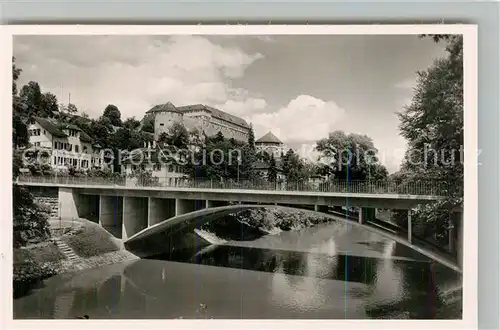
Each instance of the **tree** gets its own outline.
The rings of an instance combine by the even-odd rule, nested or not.
[[[17,87],[17,81],[22,71],[19,67],[18,69],[15,63],[15,57],[12,57],[12,73],[13,77],[12,88],[12,95],[17,95],[18,92]]]
[[[402,182],[416,182],[424,180],[431,180],[436,184],[445,182],[445,191],[449,197],[439,202],[417,208],[413,214],[412,219],[415,225],[414,232],[427,238],[434,237],[436,243],[445,245],[447,241],[447,229],[451,222],[450,218],[451,210],[456,207],[462,205],[464,192],[463,185],[464,170],[463,165],[463,124],[463,43],[462,36],[457,35],[449,36],[430,36],[437,42],[446,42],[447,56],[436,60],[427,70],[417,72],[417,82],[412,100],[399,115],[401,135],[408,141],[408,149],[397,178]],[[396,221],[404,222],[404,217],[396,217]]]
[[[154,116],[150,115],[146,115],[143,119],[142,121],[141,130],[145,132],[154,133]]]
[[[140,125],[140,123],[139,121],[134,118],[136,117],[132,117],[130,118],[129,118],[123,122],[123,127],[129,129],[129,130],[133,130],[137,129]]]
[[[47,92],[49,93],[46,93],[42,94],[41,105],[41,109],[43,114],[48,117],[52,116],[53,112],[58,112],[59,110],[58,102],[57,98],[54,94]]]
[[[277,180],[277,174],[278,172],[275,159],[273,155],[271,155],[269,163],[269,166],[267,176],[267,180],[270,182],[276,182]]]
[[[304,164],[302,160],[299,155],[295,153],[292,149],[289,149],[283,158],[283,173],[287,181],[291,183],[297,183],[302,181],[305,179],[304,174]]]
[[[174,122],[170,128],[168,130],[168,139],[167,144],[171,146],[173,146],[180,149],[186,149],[189,143],[189,134],[185,126],[178,122]]]
[[[12,188],[13,194],[13,243],[15,247],[23,245],[31,241],[40,241],[50,237],[48,218],[46,214],[42,212],[39,206],[34,203],[33,197],[26,188],[20,186],[14,182]],[[13,97],[13,107],[14,111],[13,116],[13,160],[12,164],[13,170],[13,182],[17,179],[23,164],[21,153],[16,151],[17,147],[27,145],[29,141],[26,126],[22,120],[23,115],[20,110],[23,110],[15,104],[21,100]],[[24,88],[24,98],[33,102],[31,110],[34,110],[33,104],[35,103],[33,95],[36,94],[36,87],[38,84],[34,83]],[[16,83],[21,71],[13,65],[13,86],[12,90],[13,96],[16,96],[17,90]]]
[[[69,103],[67,107],[66,108],[66,112],[70,114],[76,114],[78,111],[77,107],[72,103]]]
[[[321,153],[320,160],[326,166],[322,170],[327,170],[328,174],[333,176],[338,179],[347,180],[347,179],[356,180],[371,180],[382,179],[386,177],[387,171],[383,165],[381,165],[377,157],[378,151],[375,147],[372,139],[369,136],[352,133],[347,135],[342,131],[334,131],[326,138],[317,141],[315,149]]]
[[[24,85],[21,89],[20,93],[20,97],[25,106],[25,110],[24,115],[27,117],[34,115],[41,115],[42,95],[40,87],[38,83],[34,81],[30,81],[27,85]]]
[[[13,105],[12,103],[13,110],[12,125],[13,129],[12,134],[12,144],[13,148],[24,147],[28,146],[29,140],[28,131],[26,126],[22,119],[24,108],[21,99],[17,95],[17,81],[22,71],[21,69],[16,67],[15,63],[15,59],[13,56],[12,72],[13,78],[12,89]],[[22,161],[21,164],[22,167]]]
[[[251,149],[255,149],[255,137],[253,127],[251,123],[250,125],[248,137],[248,144]]]
[[[225,138],[222,132],[220,131],[215,135],[214,140],[214,142],[219,142],[219,143],[224,141],[225,139]]]
[[[158,137],[157,141],[158,145],[162,146],[167,145],[168,145],[169,139],[169,137],[167,133],[166,132],[162,132]]]
[[[110,119],[112,125],[116,126],[120,126],[122,125],[121,118],[121,114],[117,106],[113,105],[114,104],[109,104],[105,109],[103,113],[103,117],[106,117]]]

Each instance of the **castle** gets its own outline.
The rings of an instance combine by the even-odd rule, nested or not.
[[[176,122],[182,123],[188,131],[198,130],[199,133],[203,132],[207,136],[212,136],[220,132],[228,139],[233,138],[239,141],[246,142],[248,139],[250,127],[247,122],[243,119],[212,107],[200,104],[175,107],[170,101],[166,103],[154,106],[146,113],[154,116],[154,137],[156,141],[162,132],[168,132],[169,128]]]

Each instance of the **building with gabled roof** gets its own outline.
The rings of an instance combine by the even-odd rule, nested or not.
[[[156,105],[146,113],[154,115],[154,129],[155,139],[157,140],[160,134],[167,131],[176,122],[182,123],[189,131],[196,130],[203,133],[207,136],[213,136],[221,132],[227,139],[234,138],[235,140],[247,142],[250,128],[248,123],[243,119],[218,109],[205,105],[200,104],[181,106],[177,107],[170,102],[166,102],[168,103]]]
[[[43,150],[45,154],[50,154],[50,166],[55,169],[67,169],[71,167],[84,170],[94,168],[103,168],[105,165],[101,151],[102,147],[90,136],[76,125],[50,118],[36,117],[30,118],[27,126],[30,145],[39,150]]]
[[[270,131],[263,136],[255,141],[255,145],[257,152],[265,152],[270,155],[273,155],[275,159],[280,159],[284,155],[286,151],[285,149],[286,147],[282,141],[278,138]]]

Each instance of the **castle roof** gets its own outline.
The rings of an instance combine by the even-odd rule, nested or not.
[[[211,113],[213,117],[229,122],[244,128],[249,128],[248,123],[243,119],[218,109],[208,106],[201,104],[189,105],[176,107],[170,102],[169,102],[155,106],[145,113],[153,114],[154,113],[167,111],[181,113],[193,111],[207,111]]]
[[[277,138],[270,130],[269,132],[254,142],[257,143],[269,143],[278,144],[282,144],[282,141]]]
[[[205,105],[201,104],[192,105],[182,106],[178,107],[178,109],[183,112],[194,111],[200,111],[204,110],[209,111],[212,115],[214,117],[234,124],[248,129],[249,127],[248,123],[243,119],[218,109]]]
[[[164,104],[160,104],[155,106],[146,112],[147,113],[151,113],[162,112],[166,111],[173,112],[181,113],[181,111],[170,102],[168,102]]]

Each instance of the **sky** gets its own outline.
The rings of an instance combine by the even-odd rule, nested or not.
[[[253,125],[257,138],[271,131],[285,143],[307,157],[315,157],[313,150],[316,140],[328,137],[328,133],[336,130],[369,135],[373,140],[382,162],[391,173],[398,170],[405,148],[405,141],[399,134],[397,114],[411,99],[417,71],[427,69],[436,58],[444,56],[444,45],[413,35],[321,35],[223,36],[186,35],[182,36],[15,36],[14,41],[14,54],[17,66],[23,69],[18,83],[19,88],[30,81],[38,81],[43,92],[52,92],[62,102],[67,103],[71,93],[71,102],[91,117],[99,117],[108,103],[120,108],[122,119],[134,116],[140,120],[152,106],[170,101],[177,106],[200,103],[212,106],[243,118]]]

